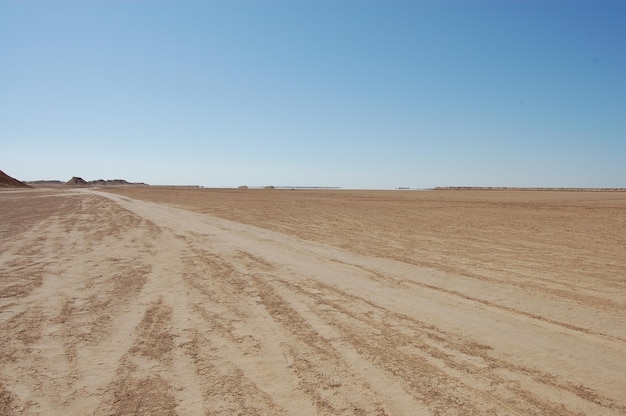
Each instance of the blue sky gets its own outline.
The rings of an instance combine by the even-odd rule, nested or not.
[[[431,1],[282,0],[179,1],[150,0],[0,0],[0,169],[21,180],[84,178],[88,180],[121,178],[153,184],[196,184],[205,186],[272,185],[326,186],[373,188],[457,186],[626,187],[626,2],[620,0],[566,1],[553,0]]]

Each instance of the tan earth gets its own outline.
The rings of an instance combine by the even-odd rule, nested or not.
[[[231,190],[145,188],[118,188],[109,193],[87,189],[0,191],[0,415],[383,415],[613,415],[626,414],[626,192],[598,192]]]

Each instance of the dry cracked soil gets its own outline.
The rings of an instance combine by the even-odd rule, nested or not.
[[[0,192],[0,415],[618,415],[626,413],[626,195],[620,192],[230,190],[130,188],[9,190]]]

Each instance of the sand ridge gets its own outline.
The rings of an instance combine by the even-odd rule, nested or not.
[[[244,190],[207,195],[207,191],[154,192],[128,189],[120,196],[88,190],[0,194],[1,229],[0,334],[0,414],[472,414],[625,414],[626,322],[621,312],[626,302],[623,271],[625,259],[619,227],[624,227],[624,202],[619,196],[612,199],[561,196],[564,201],[534,200],[485,201],[484,196],[432,195],[421,203],[388,202],[394,198],[414,198],[409,194],[266,191]],[[581,209],[589,214],[576,220],[588,240],[573,242],[557,232]],[[530,238],[524,227],[551,224],[558,217],[554,207],[559,206],[562,221]],[[484,223],[481,214],[498,225],[471,236]],[[415,225],[413,214],[430,219],[430,225]],[[552,267],[560,256],[566,266]],[[538,256],[548,246],[554,251]]]

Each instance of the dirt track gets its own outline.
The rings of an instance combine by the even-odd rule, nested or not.
[[[626,193],[353,192],[160,190],[121,188],[123,196],[89,191],[0,191],[0,414],[190,415],[205,414],[427,414],[610,415],[626,413]]]

